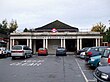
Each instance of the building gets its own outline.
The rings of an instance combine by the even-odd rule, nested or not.
[[[9,49],[9,37],[7,35],[0,33],[0,47],[4,47],[8,49]]]
[[[15,32],[16,33],[11,33],[10,38],[10,50],[12,46],[18,44],[24,44],[28,46],[32,49],[34,53],[37,52],[38,48],[43,47],[47,48],[50,54],[55,54],[55,51],[58,46],[65,47],[67,50],[67,52],[73,52],[77,50],[82,49],[84,47],[100,46],[101,39],[103,38],[101,34],[99,33],[101,32],[79,32],[79,29],[75,27],[70,26],[57,20],[53,22],[41,27],[37,28],[30,32],[23,32],[19,33]]]

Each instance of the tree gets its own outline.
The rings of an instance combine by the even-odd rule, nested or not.
[[[16,21],[12,20],[9,26],[9,33],[10,33],[14,31],[18,28],[17,21],[15,20]]]
[[[103,38],[104,42],[110,42],[110,26],[106,31]]]
[[[91,31],[95,32],[99,32],[104,33],[105,31],[106,25],[105,25],[100,22],[101,23],[98,23],[94,26],[92,27]]]
[[[17,22],[13,20],[12,19],[11,23],[8,24],[8,23],[6,19],[1,22],[3,23],[0,23],[0,33],[7,35],[8,35],[12,32],[16,30],[18,27]]]
[[[108,27],[108,28],[104,34],[103,39],[105,42],[109,42],[110,44],[110,27]],[[109,19],[109,23],[110,25],[110,21]]]
[[[7,24],[8,24],[6,19],[2,21],[2,27],[3,29],[7,29]]]
[[[7,29],[8,24],[6,18],[5,21],[4,19],[0,25],[0,33],[5,34],[7,33],[8,27]]]
[[[2,28],[2,24],[0,22],[0,30]]]

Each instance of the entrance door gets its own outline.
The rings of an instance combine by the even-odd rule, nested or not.
[[[68,39],[64,40],[66,41],[66,46],[67,52],[72,52],[76,51],[76,40],[74,39]]]
[[[57,47],[58,49],[58,46],[61,46],[61,42],[60,39],[56,39],[58,40],[54,39],[50,40],[52,39],[48,40],[48,52],[51,56],[51,54],[55,54],[56,52]]]
[[[36,51],[38,51],[38,49],[43,47],[43,40],[41,39],[37,39],[36,42]]]

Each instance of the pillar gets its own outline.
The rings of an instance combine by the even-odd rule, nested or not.
[[[77,50],[79,50],[79,38],[77,38]]]
[[[82,39],[80,39],[80,49],[82,49]]]
[[[45,39],[43,39],[43,48],[47,47],[45,45]]]
[[[63,41],[62,43],[63,40],[61,38],[61,47],[63,47]]]
[[[7,43],[7,47],[5,48],[9,49],[9,40]]]
[[[29,39],[27,39],[27,46],[29,46]]]
[[[46,47],[48,50],[48,39],[46,39]]]
[[[12,39],[12,46],[14,46],[14,39]]]
[[[30,39],[30,47],[32,50],[32,39]]]
[[[100,46],[100,37],[98,40],[98,46]]]
[[[36,40],[34,40],[34,46],[33,44],[34,49],[33,50],[35,54],[36,52]]]
[[[65,37],[64,39],[64,43],[63,41],[64,47],[65,48],[66,47],[65,44]]]
[[[12,47],[13,46],[12,43],[12,39],[10,39],[10,51]]]
[[[97,37],[96,40],[96,48],[98,46],[97,43]]]

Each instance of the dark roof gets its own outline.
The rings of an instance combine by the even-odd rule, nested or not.
[[[40,32],[48,32],[52,30],[54,28],[58,29],[56,30],[60,32],[62,31],[65,32],[67,31],[68,33],[68,31],[71,32],[78,32],[80,30],[78,28],[70,26],[66,24],[61,22],[58,20],[55,21],[50,23],[46,25],[35,29],[35,31]]]

